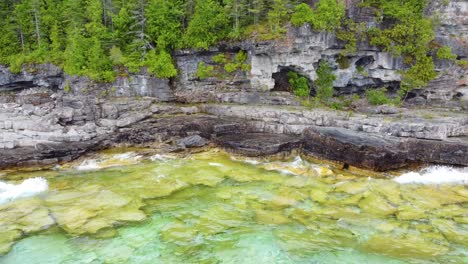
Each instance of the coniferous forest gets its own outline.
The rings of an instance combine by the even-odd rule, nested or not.
[[[257,40],[270,40],[283,38],[288,26],[300,26],[308,22],[315,30],[334,32],[346,45],[345,53],[354,53],[359,41],[368,41],[372,44],[403,58],[409,69],[403,73],[402,89],[410,89],[423,86],[435,76],[433,58],[456,59],[449,49],[434,43],[434,31],[437,21],[424,15],[427,0],[363,0],[359,5],[374,8],[377,22],[386,22],[386,27],[370,26],[347,19],[345,1],[337,0],[303,1],[299,0],[2,0],[0,4],[0,63],[8,65],[13,72],[18,72],[24,63],[53,63],[62,67],[67,74],[88,76],[99,81],[112,81],[120,69],[137,72],[143,67],[147,67],[149,73],[161,78],[169,78],[178,75],[171,54],[175,49],[186,48],[206,49],[220,41],[233,41],[250,38]]]

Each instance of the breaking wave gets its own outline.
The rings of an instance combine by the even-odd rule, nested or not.
[[[399,183],[404,184],[412,183],[425,184],[468,184],[468,168],[456,168],[445,166],[430,166],[432,167],[425,168],[418,172],[409,172],[395,178],[394,180]]]
[[[79,165],[74,168],[81,171],[93,170],[97,170],[105,168],[113,167],[118,166],[131,165],[136,163],[143,157],[134,152],[129,152],[125,153],[112,155],[105,155],[98,159],[91,159],[85,160]]]
[[[39,177],[33,178],[24,180],[21,184],[16,185],[14,184],[10,184],[0,181],[0,204],[6,203],[20,198],[30,197],[46,191],[48,190],[48,183],[46,179]]]

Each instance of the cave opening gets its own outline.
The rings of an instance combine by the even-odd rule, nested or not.
[[[313,84],[313,82],[308,78],[295,69],[296,68],[285,66],[280,66],[278,71],[272,74],[272,78],[274,79],[275,83],[274,87],[271,91],[283,91],[293,93],[293,89],[290,83],[289,82],[289,78],[288,74],[289,72],[293,72],[297,74],[301,77],[305,77],[308,81],[308,82],[310,89],[310,94],[311,96],[315,96],[315,90]]]

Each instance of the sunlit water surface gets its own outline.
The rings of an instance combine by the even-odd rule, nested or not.
[[[466,187],[468,172],[462,169],[431,168],[418,173],[408,173],[397,178],[373,178],[307,162],[298,157],[287,161],[262,161],[231,157],[227,154],[214,150],[181,158],[160,155],[144,158],[137,153],[107,154],[56,170],[25,173],[5,173],[0,184],[0,263],[272,263],[468,263],[468,191]]]

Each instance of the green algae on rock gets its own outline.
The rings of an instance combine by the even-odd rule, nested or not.
[[[362,263],[363,259],[377,263],[461,263],[468,258],[466,218],[467,195],[465,185],[400,185],[388,179],[378,179],[304,161],[298,158],[282,161],[257,160],[258,164],[230,156],[223,152],[210,151],[172,159],[139,160],[137,164],[123,162],[120,166],[90,171],[76,170],[67,167],[48,174],[49,191],[36,197],[25,198],[0,205],[0,255],[0,263],[77,263],[81,262],[110,263],[311,263]],[[27,172],[27,177],[39,177],[43,172]],[[14,179],[23,179],[20,173],[14,173]]]

